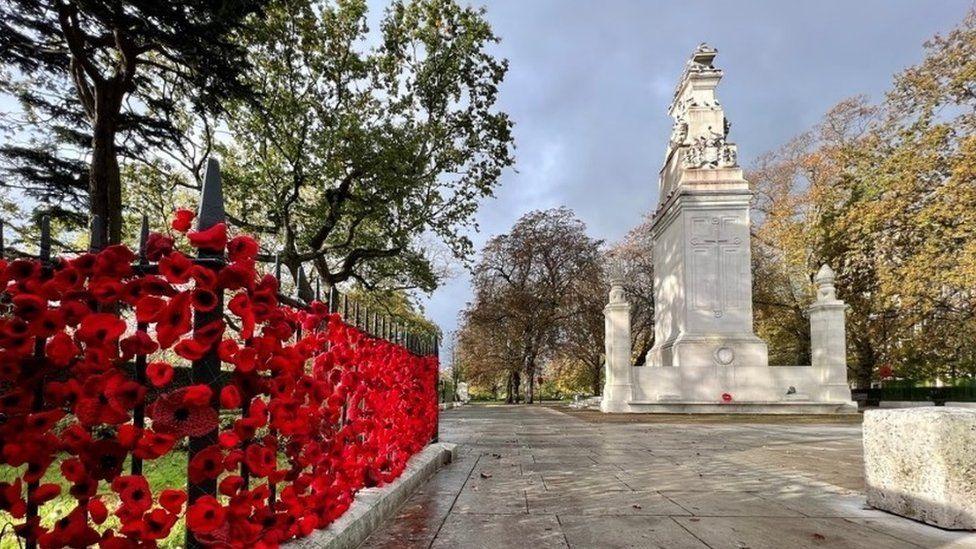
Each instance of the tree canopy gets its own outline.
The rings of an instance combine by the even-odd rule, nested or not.
[[[534,401],[534,390],[543,361],[551,359],[568,340],[568,333],[576,328],[595,307],[603,309],[590,298],[594,281],[601,279],[600,242],[588,236],[584,225],[567,207],[542,211],[533,211],[521,217],[508,233],[493,237],[485,246],[473,270],[474,300],[464,312],[460,341],[461,359],[467,372],[476,372],[484,378],[505,377],[508,401],[514,401],[519,393],[523,375],[527,383],[526,394],[529,402]]]
[[[393,1],[380,21],[378,36],[368,34],[365,1],[321,2],[282,0],[273,2],[243,41],[251,66],[246,82],[257,92],[260,102],[244,98],[230,104],[227,120],[231,136],[224,150],[228,168],[232,223],[274,239],[284,264],[294,272],[302,263],[311,263],[325,283],[332,285],[351,279],[366,287],[433,289],[440,280],[436,251],[443,244],[455,257],[466,258],[473,250],[463,230],[471,226],[479,200],[491,195],[503,170],[513,163],[511,124],[506,114],[493,108],[508,64],[487,52],[496,39],[481,10],[462,7],[452,0]]]
[[[865,387],[878,377],[894,375],[914,380],[976,372],[976,169],[976,12],[972,12],[959,27],[926,43],[924,61],[898,74],[883,102],[873,106],[863,96],[846,100],[830,111],[819,126],[761,159],[750,177],[757,189],[757,222],[754,228],[756,308],[760,332],[771,339],[771,348],[785,351],[776,360],[802,363],[809,358],[808,329],[802,312],[812,299],[811,277],[823,262],[838,271],[838,294],[851,305],[848,321],[850,353],[857,385]]]
[[[207,157],[221,156],[230,224],[260,237],[262,262],[280,260],[295,281],[302,265],[324,283],[384,292],[383,299],[400,300],[388,292],[416,289],[432,291],[458,260],[467,261],[473,251],[468,238],[480,200],[492,196],[502,172],[513,163],[512,122],[495,104],[508,63],[489,52],[497,40],[482,10],[463,6],[453,0],[393,0],[378,17],[370,19],[365,0],[247,0],[208,2],[15,2],[4,3],[0,58],[6,78],[0,91],[19,99],[21,110],[3,114],[7,133],[0,156],[7,224],[13,216],[29,239],[28,215],[52,214],[57,235],[74,239],[96,214],[108,221],[104,238],[110,242],[137,231],[139,214],[148,214],[155,230],[168,231],[165,222],[174,209],[193,202]],[[300,288],[301,298],[312,298],[311,283]],[[375,30],[368,28],[367,20],[379,21]]]
[[[121,238],[123,209],[119,157],[140,158],[153,154],[151,149],[182,138],[178,127],[170,120],[174,109],[174,89],[191,100],[193,108],[214,110],[225,99],[241,95],[247,90],[238,76],[248,67],[243,48],[231,38],[248,16],[261,9],[262,0],[194,0],[179,2],[98,0],[92,1],[63,1],[11,0],[0,4],[0,58],[5,76],[2,91],[17,96],[25,112],[20,141],[2,146],[0,154],[5,160],[4,186],[22,190],[30,197],[48,205],[48,211],[80,226],[96,214],[104,220],[103,242],[118,242]]]

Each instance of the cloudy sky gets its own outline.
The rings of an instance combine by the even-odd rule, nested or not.
[[[739,144],[740,160],[747,167],[755,157],[814,125],[834,103],[858,93],[877,99],[889,86],[893,74],[921,60],[924,40],[956,25],[973,5],[972,0],[677,1],[627,0],[484,0],[487,15],[502,41],[496,51],[510,61],[510,71],[501,91],[500,105],[515,121],[517,168],[505,174],[496,198],[484,202],[477,217],[481,231],[472,237],[478,249],[490,235],[504,232],[525,212],[564,205],[574,209],[594,237],[617,240],[656,204],[656,179],[671,126],[665,111],[684,63],[697,44],[704,41],[720,50],[715,64],[726,72],[718,93],[733,124],[730,139]],[[426,313],[447,332],[456,328],[458,313],[471,298],[469,279],[463,271],[429,297]]]

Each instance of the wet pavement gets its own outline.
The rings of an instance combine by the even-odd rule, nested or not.
[[[635,417],[626,422],[602,421],[600,417],[537,406],[469,406],[442,413],[441,440],[459,444],[459,459],[443,469],[404,505],[398,516],[365,541],[364,548],[494,548],[523,547],[724,549],[799,548],[905,548],[976,549],[976,534],[945,531],[865,507],[863,494],[860,424],[849,422],[783,419],[756,420]]]

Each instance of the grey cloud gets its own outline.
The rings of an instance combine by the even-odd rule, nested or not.
[[[922,59],[922,43],[935,33],[947,31],[962,19],[972,4],[966,0],[912,1],[898,0],[820,1],[686,2],[550,0],[495,0],[485,3],[490,21],[503,40],[496,51],[510,60],[511,70],[502,90],[501,105],[516,122],[517,170],[507,173],[495,199],[486,201],[478,215],[481,232],[471,237],[479,247],[490,235],[506,231],[521,214],[533,209],[565,205],[574,209],[596,237],[613,240],[620,237],[656,204],[656,179],[671,124],[665,112],[685,59],[699,42],[706,41],[720,49],[716,64],[727,73],[718,91],[733,125],[731,138],[738,143],[743,164],[815,124],[826,110],[841,99],[863,92],[876,99],[890,85],[892,74]],[[464,273],[438,290],[427,303],[427,312],[446,332],[455,328],[457,313],[471,297],[467,277]]]

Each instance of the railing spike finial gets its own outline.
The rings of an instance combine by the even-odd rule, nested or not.
[[[321,301],[321,278],[317,277],[316,279],[315,288],[315,300],[317,301]]]
[[[306,277],[303,265],[299,264],[295,290],[295,296],[301,298],[301,288],[307,284],[307,277]]]
[[[148,256],[149,222],[147,215],[143,214],[141,217],[141,223],[139,243],[139,262],[143,264],[148,264]]]
[[[279,288],[281,283],[281,273],[282,267],[280,253],[275,253],[274,271],[274,275],[276,279],[277,279],[279,283]]]
[[[225,222],[224,204],[223,200],[218,162],[212,156],[208,161],[206,173],[201,190],[197,221],[197,230],[206,230]],[[192,384],[205,384],[211,388],[219,390],[218,384],[221,373],[221,361],[215,347],[211,347],[206,353],[193,361],[190,374]],[[193,316],[193,332],[195,338],[210,324],[223,318],[223,290],[218,288],[216,292],[216,307],[209,311],[195,310]],[[216,442],[218,429],[214,424],[212,430],[202,435],[189,437],[189,459],[191,464],[194,458]],[[216,495],[217,491],[216,479],[208,478],[197,482],[190,482],[187,489],[189,505],[193,503],[200,497]],[[216,274],[225,266],[222,252],[200,248],[197,258],[204,260],[204,264]],[[186,546],[195,548],[203,545],[194,536],[191,530],[187,529]]]
[[[101,216],[96,214],[92,216],[90,224],[90,242],[89,247],[90,251],[96,252],[100,250],[104,247],[105,243],[104,221],[102,220]]]
[[[51,243],[50,216],[46,213],[41,216],[41,228],[39,252],[39,257],[41,261],[49,261],[51,256]]]
[[[200,201],[197,219],[197,230],[204,230],[226,221],[219,164],[215,158],[211,157],[208,161],[204,181],[202,185]]]

